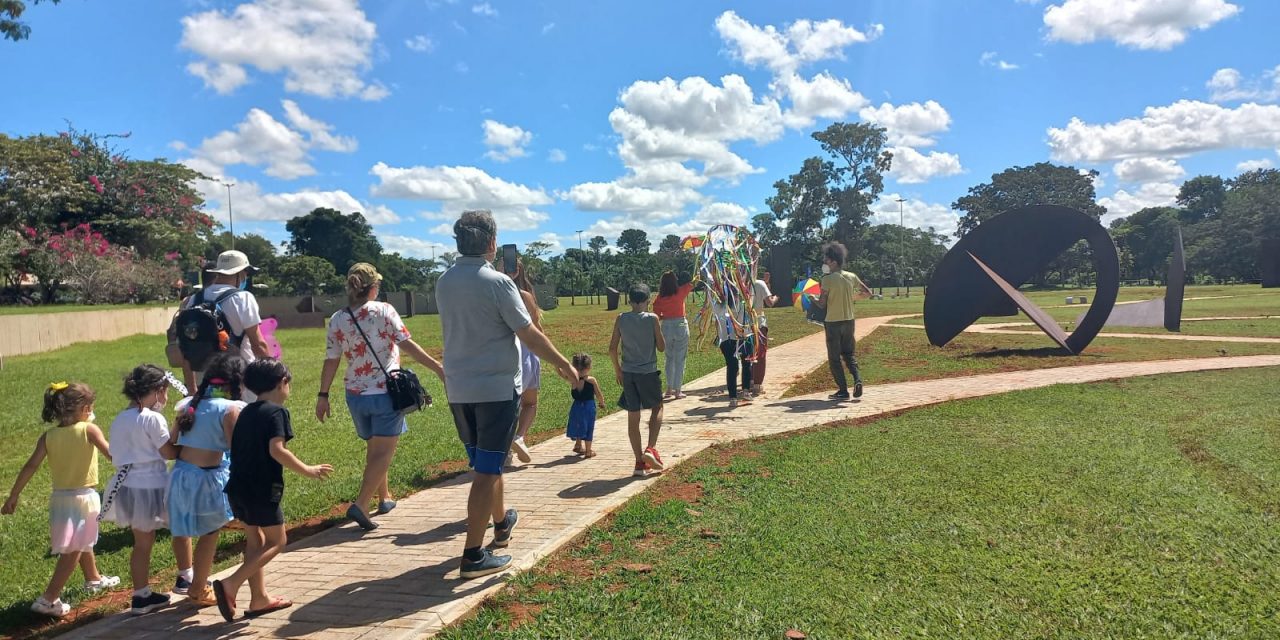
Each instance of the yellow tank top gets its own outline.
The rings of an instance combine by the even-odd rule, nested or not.
[[[45,433],[45,444],[47,452],[47,458],[51,472],[53,490],[71,490],[97,486],[98,478],[98,458],[96,449],[89,440],[87,432],[88,422],[80,422],[73,425],[51,428]]]

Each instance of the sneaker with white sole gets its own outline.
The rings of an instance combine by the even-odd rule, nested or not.
[[[653,447],[648,447],[643,454],[643,458],[650,469],[660,471],[664,469],[664,464],[657,450]]]
[[[153,592],[145,597],[136,595],[132,596],[130,612],[133,615],[142,615],[153,612],[166,606],[170,603],[170,595]]]
[[[42,597],[38,597],[31,606],[31,610],[36,613],[55,618],[61,618],[67,615],[71,607],[64,602],[60,598],[50,602]]]
[[[95,593],[121,585],[121,579],[117,576],[100,576],[99,580],[91,581],[85,581],[84,586],[85,590],[91,593]]]
[[[633,473],[633,477],[641,477],[639,478],[648,477],[649,473],[647,466],[635,466]]]
[[[190,587],[190,581],[180,574],[175,578],[175,583],[171,592],[181,595],[187,595]]]
[[[525,442],[523,437],[518,437],[514,439],[511,447],[516,456],[521,462],[528,463],[532,460],[530,451]]]
[[[469,561],[464,557],[460,567],[460,577],[465,580],[484,576],[503,571],[509,567],[512,560],[511,556],[496,556],[490,549],[482,548],[479,560]]]
[[[518,512],[513,507],[506,510],[504,520],[500,523],[494,523],[494,536],[490,546],[494,548],[503,548],[508,547],[511,539],[512,532],[518,521]]]

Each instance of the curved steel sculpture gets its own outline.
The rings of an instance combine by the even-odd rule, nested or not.
[[[1010,301],[1060,345],[1074,355],[1081,353],[1102,329],[1115,303],[1119,284],[1119,264],[1115,246],[1108,232],[1097,221],[1077,210],[1057,205],[1035,205],[1005,212],[986,221],[960,239],[939,264],[929,284],[924,307],[925,332],[934,346],[944,346],[982,316],[1010,315]],[[1072,334],[1066,335],[1054,320],[1016,289],[1045,269],[1053,260],[1080,240],[1089,243],[1097,283],[1092,305]]]

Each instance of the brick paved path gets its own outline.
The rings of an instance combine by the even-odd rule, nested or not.
[[[458,580],[457,565],[463,537],[467,483],[465,476],[402,499],[394,513],[379,518],[380,529],[363,535],[351,523],[323,532],[293,545],[269,566],[267,580],[274,594],[294,599],[295,607],[253,620],[223,623],[215,608],[196,609],[184,603],[138,619],[121,614],[67,634],[87,638],[167,638],[180,631],[180,639],[248,637],[383,638],[416,638],[429,635],[460,618],[502,587],[503,575],[472,581]],[[822,333],[779,346],[769,352],[766,398],[730,411],[724,393],[722,370],[685,385],[690,398],[668,404],[659,448],[668,464],[677,464],[714,443],[795,430],[842,419],[869,416],[911,407],[1036,387],[1170,372],[1280,365],[1279,355],[1082,366],[870,386],[861,402],[831,403],[821,395],[772,400],[793,382],[826,359]],[[510,550],[517,571],[529,568],[650,485],[648,480],[630,478],[633,461],[625,433],[625,413],[616,413],[597,422],[597,457],[587,461],[568,456],[569,442],[557,438],[532,448],[535,461],[506,476],[507,503],[522,511]],[[861,338],[892,318],[859,319],[856,332]]]

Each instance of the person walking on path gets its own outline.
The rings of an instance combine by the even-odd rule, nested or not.
[[[844,367],[852,374],[855,384],[852,397],[859,398],[863,393],[863,383],[855,356],[854,321],[854,300],[867,297],[873,293],[856,274],[842,270],[848,256],[847,248],[837,242],[825,244],[822,250],[824,275],[821,281],[821,296],[813,302],[826,311],[824,324],[828,361],[831,373],[839,390],[828,398],[839,401],[850,399]]]
[[[233,513],[245,526],[246,545],[243,564],[229,577],[211,582],[212,589],[219,611],[228,623],[234,619],[237,595],[243,583],[248,582],[251,595],[246,617],[256,617],[292,606],[292,601],[267,594],[263,571],[267,564],[286,548],[287,540],[281,503],[284,495],[283,467],[312,479],[324,479],[333,471],[329,464],[307,465],[287,448],[287,442],[294,437],[289,411],[283,406],[290,393],[291,374],[283,364],[270,357],[247,365],[244,376],[244,386],[260,398],[241,411],[233,431],[230,472],[225,491]]]
[[[225,317],[229,334],[227,348],[241,357],[246,364],[260,358],[269,357],[270,351],[260,329],[261,319],[259,307],[255,297],[248,289],[249,279],[258,269],[251,265],[247,257],[243,252],[232,250],[219,253],[216,264],[209,272],[215,276],[211,284],[187,299],[186,307],[198,306],[205,302],[213,302],[225,296],[217,306]],[[193,368],[189,363],[183,365],[185,383],[188,388],[194,389],[203,381],[204,371]],[[245,399],[250,402],[253,398],[250,393]]]
[[[497,252],[497,226],[489,210],[465,211],[455,223],[454,232],[460,257],[438,280],[436,293],[443,334],[446,389],[454,422],[474,473],[468,501],[467,531],[460,567],[461,578],[469,579],[503,571],[510,565],[511,556],[497,556],[482,546],[489,522],[494,522],[493,548],[508,547],[518,518],[517,510],[505,508],[502,477],[506,454],[510,451],[517,426],[522,380],[517,338],[575,388],[581,387],[577,371],[533,323],[513,280],[490,266]]]
[[[520,341],[520,354],[522,381],[522,391],[517,431],[512,450],[521,462],[527,463],[532,460],[529,449],[524,440],[536,417],[537,412],[541,378],[541,361],[524,343]],[[536,302],[532,281],[522,261],[518,259],[514,280],[519,288],[521,297],[535,327],[545,333],[542,323],[542,313]]]
[[[592,357],[584,352],[573,355],[572,363],[582,381],[582,388],[571,389],[572,402],[566,429],[566,436],[574,441],[573,452],[585,458],[593,458],[596,454],[592,447],[597,411],[605,408],[605,401],[598,382],[590,373],[592,364]]]
[[[70,607],[60,599],[62,590],[78,565],[85,578],[84,587],[91,594],[120,585],[120,577],[99,574],[93,549],[97,542],[99,533],[98,518],[101,508],[100,498],[95,488],[98,481],[98,453],[111,460],[107,439],[94,421],[95,392],[86,384],[59,382],[50,384],[44,395],[43,421],[57,424],[38,437],[33,453],[20,471],[8,498],[0,509],[0,514],[11,515],[16,511],[21,493],[39,468],[41,462],[47,460],[50,471],[52,492],[49,502],[50,552],[58,557],[53,574],[44,592],[31,606],[33,612],[59,619],[69,613]]]
[[[746,306],[752,302],[740,300],[734,291],[728,291],[723,304],[717,301],[711,306],[716,319],[719,347],[726,363],[726,384],[731,407],[752,403],[751,386],[755,344],[754,336],[750,334],[750,317],[746,311]],[[741,373],[741,391],[738,387],[739,370]]]
[[[690,282],[678,284],[676,273],[668,271],[662,275],[659,286],[659,293],[652,306],[654,312],[661,321],[662,334],[666,344],[665,359],[665,369],[667,386],[663,400],[680,399],[687,397],[682,391],[683,378],[689,343],[689,331],[685,301],[695,286]]]
[[[660,372],[657,367],[657,352],[665,351],[665,342],[658,317],[648,311],[650,291],[646,284],[634,284],[628,293],[632,311],[622,313],[616,318],[610,345],[610,354],[614,367],[616,380],[623,389],[619,404],[628,414],[628,434],[635,458],[634,477],[645,477],[652,471],[662,472],[664,464],[656,448],[663,415]],[[650,410],[647,446],[642,451],[640,427],[641,412],[646,409]]]
[[[374,496],[378,496],[377,514],[385,514],[396,506],[389,489],[387,475],[400,438],[407,430],[407,421],[392,405],[383,368],[389,371],[400,369],[401,350],[444,380],[443,367],[413,340],[409,331],[393,306],[376,300],[383,279],[374,266],[367,263],[356,263],[349,269],[346,285],[348,306],[335,312],[330,318],[326,342],[326,354],[315,409],[317,419],[323,422],[331,415],[329,392],[341,360],[345,355],[347,363],[343,384],[347,406],[355,425],[357,436],[366,442],[366,462],[359,494],[345,514],[367,532],[377,528],[367,511]]]
[[[768,348],[768,334],[767,317],[764,311],[765,307],[773,307],[779,298],[771,292],[770,283],[770,273],[765,271],[762,278],[755,280],[753,285],[752,304],[759,323],[759,331],[760,339],[755,346],[755,361],[752,365],[751,373],[752,389],[753,395],[760,395],[763,391],[763,384],[766,368],[766,359]]]

